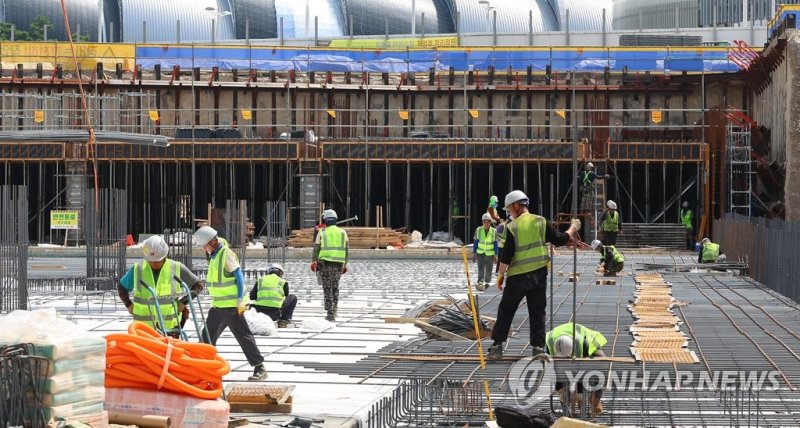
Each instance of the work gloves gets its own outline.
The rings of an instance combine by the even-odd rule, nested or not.
[[[505,274],[503,273],[498,273],[497,280],[497,287],[502,293],[504,286],[504,280]]]
[[[580,219],[579,219],[576,218],[572,219],[570,223],[572,227],[574,227],[576,231],[579,231],[581,228],[581,223]]]
[[[343,265],[341,271],[342,275],[343,274],[347,273],[348,270],[347,265]]]
[[[314,261],[310,263],[310,268],[312,272],[317,272],[317,263],[318,262]]]

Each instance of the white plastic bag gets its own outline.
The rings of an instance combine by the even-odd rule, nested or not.
[[[323,331],[328,329],[334,326],[334,324],[324,319],[320,318],[311,318],[303,321],[303,328],[308,330],[319,331]]]
[[[277,331],[277,327],[271,318],[265,314],[259,313],[255,308],[251,308],[243,314],[251,331],[255,335],[260,335],[269,336],[275,334]]]

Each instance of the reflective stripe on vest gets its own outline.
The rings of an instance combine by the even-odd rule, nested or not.
[[[605,261],[606,257],[606,252],[610,250],[612,255],[612,260],[616,263],[623,263],[625,260],[623,255],[612,245],[603,246],[603,250],[601,260],[601,262]]]
[[[618,232],[619,229],[618,224],[619,213],[616,211],[609,211],[606,215],[602,225],[603,230],[609,232]]]
[[[475,237],[478,241],[478,245],[477,254],[491,256],[495,256],[494,247],[494,243],[496,240],[496,231],[491,226],[487,232],[482,225],[476,229]]]
[[[320,231],[321,236],[319,258],[321,260],[339,263],[345,263],[347,254],[346,232],[334,225],[331,225]]]
[[[578,348],[578,352],[577,357],[583,357],[584,344],[588,344],[588,355],[584,356],[591,356],[595,351],[603,346],[607,343],[607,339],[600,333],[585,327],[579,324],[575,324],[575,336]],[[568,323],[555,327],[552,331],[547,333],[546,338],[546,345],[548,354],[554,355],[554,345],[556,340],[560,337],[565,336],[572,337],[573,327],[573,323]],[[573,344],[573,354],[575,349]]]
[[[181,263],[167,258],[159,272],[158,278],[154,278],[153,271],[147,262],[136,263],[133,268],[134,278],[134,286],[132,315],[134,320],[143,322],[154,328],[159,320],[155,304],[157,300],[164,323],[164,328],[168,330],[178,327],[178,317],[174,303],[182,294],[181,284],[173,279],[180,274]],[[155,292],[156,298],[140,283],[143,282]]]
[[[513,237],[516,245],[511,263],[507,271],[507,276],[509,277],[534,271],[546,266],[549,260],[547,249],[545,242],[545,232],[546,220],[542,217],[528,213],[524,213],[506,227]]]
[[[225,262],[230,250],[226,245],[222,245],[215,255],[209,262],[206,284],[212,299],[212,306],[218,308],[228,308],[237,306],[238,294],[235,277],[225,271]]]
[[[283,289],[286,281],[274,274],[272,274],[261,277],[258,282],[257,297],[253,304],[259,306],[275,308],[281,308],[285,298]]]
[[[591,172],[589,171],[583,171],[583,176],[582,181],[584,186],[588,186],[591,185],[592,181],[590,178],[591,174]]]
[[[705,261],[715,262],[719,255],[720,245],[712,242],[710,242],[703,245],[703,255],[702,260]]]
[[[688,209],[688,208],[681,211],[681,222],[687,229],[691,229],[692,227],[692,213],[691,209]]]

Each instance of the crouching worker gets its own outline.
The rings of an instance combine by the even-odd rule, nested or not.
[[[704,238],[701,242],[701,247],[698,258],[698,263],[724,263],[726,259],[725,255],[721,253],[720,245],[715,243],[711,242],[709,238]]]
[[[575,334],[575,339],[573,343],[573,323],[567,323],[556,327],[551,331],[547,333],[546,342],[546,350],[549,355],[561,357],[568,357],[573,356],[579,358],[587,357],[592,358],[605,356],[602,347],[607,343],[607,339],[599,332],[590,329],[579,324],[574,324]],[[592,389],[591,398],[592,412],[596,415],[603,414],[603,409],[601,401],[603,391],[595,379],[591,379],[588,386]],[[566,407],[568,386],[561,382],[556,382],[556,390],[559,394],[562,406]],[[579,382],[577,386],[577,393],[571,401],[580,407],[580,395],[583,391],[583,382]]]
[[[267,275],[260,277],[250,292],[249,296],[253,307],[259,312],[269,316],[273,321],[277,321],[277,327],[282,328],[287,327],[292,319],[293,312],[297,304],[297,297],[289,293],[289,286],[287,281],[283,279],[284,271],[280,264],[272,264],[267,271]]]
[[[599,267],[603,269],[604,273],[604,276],[611,277],[616,276],[617,273],[621,272],[624,266],[624,256],[612,245],[604,245],[598,240],[594,240],[591,244],[592,249],[598,251],[601,255]]]

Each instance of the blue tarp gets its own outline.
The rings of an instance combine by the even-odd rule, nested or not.
[[[198,67],[206,69],[216,66],[223,70],[253,68],[258,70],[336,72],[426,72],[431,69],[446,70],[451,66],[457,72],[472,70],[486,71],[492,65],[499,71],[509,69],[521,71],[530,66],[535,71],[543,71],[549,64],[553,71],[602,71],[606,67],[613,71],[641,72],[645,71],[662,72],[666,70],[674,72],[737,72],[739,68],[727,58],[728,49],[710,48],[685,49],[653,48],[642,47],[638,49],[624,48],[593,49],[571,48],[533,48],[529,49],[511,48],[471,48],[392,51],[366,50],[297,49],[226,46],[222,47],[204,46],[197,47],[148,45],[136,47],[136,62],[148,70],[158,63],[163,67],[178,65],[182,68]]]

